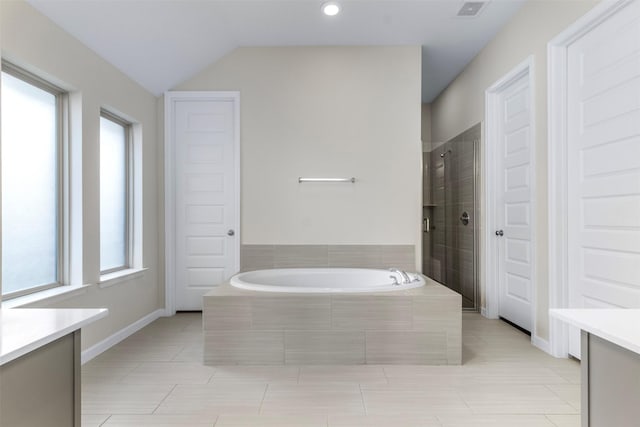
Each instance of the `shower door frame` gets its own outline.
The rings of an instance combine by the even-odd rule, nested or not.
[[[481,146],[483,138],[483,124],[480,122],[470,127],[438,147],[444,146],[476,126],[480,126],[480,134],[479,138],[472,141],[473,165],[472,180],[473,196],[472,194],[473,206],[473,241],[472,245],[473,249],[472,264],[473,286],[473,307],[463,307],[462,310],[468,312],[479,312],[481,309],[481,290],[480,272],[481,260],[480,252],[481,246],[481,226],[483,223],[481,209],[481,193],[480,188],[481,182]],[[448,266],[447,251],[445,248],[444,253],[444,267],[440,267],[442,273],[439,278],[439,280],[433,279],[434,274],[432,270],[427,276],[447,287],[451,287],[448,284]],[[444,244],[446,248],[447,236],[447,232],[446,197],[446,188],[443,193],[444,201],[442,208],[445,223],[444,236]],[[445,156],[442,156],[444,169],[443,178],[446,187],[446,165]],[[433,154],[437,151],[435,148],[429,153]]]

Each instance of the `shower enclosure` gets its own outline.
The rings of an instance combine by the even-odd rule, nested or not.
[[[477,124],[451,140],[435,148],[424,156],[426,178],[423,211],[425,237],[423,241],[423,272],[428,276],[461,294],[464,309],[477,310],[479,305],[478,288],[478,239],[477,230],[479,213],[477,195],[478,168],[477,164],[481,127]]]

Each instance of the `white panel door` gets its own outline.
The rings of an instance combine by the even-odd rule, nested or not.
[[[202,310],[202,295],[235,274],[238,228],[235,202],[237,189],[235,182],[235,149],[236,131],[235,102],[231,100],[177,100],[174,105],[173,132],[175,157],[175,310]]]
[[[499,316],[506,319],[528,331],[532,331],[533,265],[533,247],[531,202],[532,198],[532,132],[531,90],[527,71],[505,88],[500,95],[499,102],[500,117],[498,122],[496,186],[496,221],[497,229],[494,236],[497,240],[498,250]]]
[[[568,277],[570,306],[576,308],[640,307],[640,2],[635,1],[569,46],[568,53],[568,183]],[[578,329],[573,329],[570,334],[569,353],[580,358],[580,338]]]

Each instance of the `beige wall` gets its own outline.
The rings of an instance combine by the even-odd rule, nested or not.
[[[532,54],[534,59],[534,84],[536,135],[536,214],[537,304],[536,334],[543,339],[548,339],[548,257],[547,186],[547,44],[551,39],[593,7],[597,2],[590,0],[555,0],[549,1],[529,0],[518,13],[432,104],[432,139],[434,143],[446,141],[475,124],[484,120],[484,91],[496,81]],[[484,293],[484,283],[481,287]]]
[[[307,47],[239,48],[174,90],[237,90],[241,92],[242,244],[408,244],[416,246],[416,266],[420,257],[421,178],[421,113],[420,90],[421,56],[419,47]],[[296,180],[300,177],[356,177],[356,184],[299,184]]]
[[[81,294],[71,298],[37,304],[43,307],[107,307],[110,311],[110,315],[83,330],[83,349],[91,346],[157,309],[161,306],[159,295],[162,284],[158,280],[158,202],[156,166],[159,145],[156,139],[156,98],[129,79],[23,1],[2,1],[0,23],[3,58],[31,71],[70,91],[72,123],[71,127],[74,155],[81,157],[77,173],[82,175],[82,181],[71,177],[78,191],[72,197],[76,210],[72,210],[72,223],[81,225],[82,237],[73,249],[76,266],[73,281],[87,286]],[[96,285],[99,278],[99,117],[101,106],[122,113],[140,124],[143,136],[142,194],[143,224],[143,266],[148,268],[141,277],[103,288]]]

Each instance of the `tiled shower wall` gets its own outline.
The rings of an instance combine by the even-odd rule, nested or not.
[[[463,295],[463,307],[474,308],[474,287],[475,283],[474,264],[474,231],[478,220],[474,204],[475,193],[474,188],[475,171],[474,166],[474,141],[480,142],[481,134],[481,125],[477,124],[431,152],[430,161],[431,202],[434,206],[430,208],[433,222],[431,232],[431,277]],[[464,225],[459,217],[466,211],[470,218],[468,225]]]
[[[348,267],[371,268],[399,268],[406,271],[415,271],[415,248],[411,245],[250,245],[246,244],[241,246],[241,271],[249,271],[263,269],[298,267]]]

